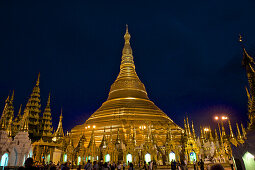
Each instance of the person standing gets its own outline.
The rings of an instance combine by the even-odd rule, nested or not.
[[[117,166],[117,170],[121,170],[121,166],[120,161]]]
[[[147,164],[145,160],[144,162],[144,166],[143,169],[146,170],[148,170]]]
[[[97,162],[98,161],[94,161],[93,166],[93,170],[99,170],[99,166]]]
[[[201,159],[199,163],[200,167],[200,170],[204,170],[204,163],[202,159]]]
[[[128,170],[134,170],[132,162],[131,164],[130,162]]]
[[[92,170],[92,163],[91,165],[90,160],[87,161],[89,162],[85,165],[84,169],[87,170]]]
[[[126,166],[125,162],[123,162],[123,170],[125,170],[125,166]]]
[[[230,167],[231,165],[231,170],[234,170],[233,165],[233,159],[231,157],[229,160]]]
[[[194,158],[193,164],[194,166],[194,170],[196,170],[196,160]]]

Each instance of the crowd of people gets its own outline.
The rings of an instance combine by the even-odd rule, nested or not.
[[[67,170],[74,169],[81,170],[81,169],[90,170],[134,170],[134,166],[133,163],[125,163],[125,161],[122,165],[120,161],[116,164],[115,162],[104,162],[106,163],[94,161],[93,164],[90,160],[84,165],[73,166],[71,163],[66,162],[62,164],[58,163],[59,164],[55,164],[51,162],[48,164],[43,164],[36,162],[34,162],[32,158],[27,158],[25,162],[24,167],[19,167],[18,170],[23,170],[27,169],[32,170]],[[177,162],[174,160],[172,160],[170,166],[171,170],[188,170],[187,163],[186,161]],[[148,163],[144,161],[143,165],[139,164],[138,164],[137,168],[140,169],[149,170],[153,170],[157,169],[156,163],[152,161]],[[198,170],[204,170],[204,163],[202,159],[198,162],[194,161],[193,164],[193,168],[191,169]],[[218,164],[215,164],[210,167],[205,169],[216,170],[220,170],[224,169],[222,165]]]
[[[116,164],[115,162],[109,163],[111,162],[104,162],[106,163],[94,161],[92,164],[90,160],[89,159],[87,163],[85,166],[79,165],[75,167],[77,167],[77,170],[85,169],[86,170],[116,170],[114,169],[121,170],[134,170],[134,168],[133,163],[129,163],[129,161],[127,165],[125,163],[121,164],[120,162]],[[19,167],[18,170],[22,170],[26,169],[33,170],[65,170],[76,169],[71,163],[66,162],[62,164],[58,163],[59,164],[55,164],[51,162],[48,164],[43,164],[36,162],[33,161],[33,158],[27,158],[24,164],[24,167]]]

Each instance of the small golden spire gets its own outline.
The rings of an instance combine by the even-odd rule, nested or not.
[[[243,38],[241,34],[239,34],[239,42],[243,42]]]
[[[200,134],[201,144],[203,145],[205,141],[203,129],[200,125],[201,136]]]
[[[233,138],[234,138],[234,134],[233,133],[231,124],[230,120],[228,120],[230,133],[230,137]]]
[[[18,115],[21,115],[22,108],[22,104],[21,103],[19,110]]]
[[[122,55],[125,56],[132,56],[132,50],[130,44],[130,40],[131,36],[128,31],[128,27],[126,24],[126,32],[124,36],[125,42],[124,47],[122,51]]]
[[[244,138],[246,139],[246,131],[242,123],[241,124],[241,125],[243,137]]]
[[[128,43],[129,45],[131,36],[129,33],[128,30],[128,25],[126,23],[126,32],[124,36],[125,42],[126,43]]]
[[[192,128],[193,138],[196,139],[196,136],[194,127],[193,120],[192,123]]]
[[[5,103],[8,103],[9,101],[9,94],[7,98],[5,101]]]
[[[215,129],[215,141],[218,141],[219,140],[217,132],[217,129]]]
[[[29,127],[28,129],[28,119],[27,121],[28,117],[27,119],[27,114],[24,113],[23,116],[23,123],[20,129],[20,130],[24,132],[28,131]]]
[[[49,94],[47,104],[49,107],[50,103],[50,92]],[[61,112],[62,114],[62,111]]]
[[[203,129],[200,125],[201,137],[202,140],[204,138],[204,134]]]
[[[118,128],[116,142],[116,144],[120,144],[121,142],[120,136],[119,133],[119,128]]]
[[[39,72],[37,80],[36,85],[39,86],[40,80],[40,72]]]
[[[11,99],[11,102],[13,102],[14,98],[14,89],[13,91]]]
[[[61,111],[60,120],[62,124],[63,115],[62,117],[62,109],[61,107]]]
[[[225,129],[223,123],[222,124],[222,136],[223,138],[227,136],[226,135]]]
[[[238,140],[241,140],[242,138],[239,127],[238,123],[236,123],[237,132],[237,136]]]
[[[0,122],[0,130],[6,130],[6,121],[5,123],[6,120],[5,119],[1,119]]]
[[[221,141],[222,139],[222,135],[220,125],[218,122],[218,126],[220,137]]]
[[[187,119],[187,123],[188,133],[189,138],[191,136],[190,125],[189,126],[188,115],[186,119]]]
[[[211,141],[213,141],[212,131],[210,127],[209,128],[209,136],[210,134],[209,139]]]
[[[248,99],[250,99],[250,93],[248,89],[246,88],[248,87],[245,87]]]
[[[184,127],[185,135],[188,135],[187,126],[185,116],[184,118]]]

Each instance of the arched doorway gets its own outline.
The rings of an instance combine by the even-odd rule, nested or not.
[[[4,167],[8,165],[8,161],[9,157],[8,159],[8,153],[6,153],[2,156],[1,161],[1,166],[2,166]]]
[[[145,156],[145,159],[146,163],[151,162],[151,156],[148,152]]]
[[[190,162],[196,161],[196,153],[193,151],[189,153],[191,154],[189,155],[190,157]]]
[[[50,154],[48,154],[46,158],[46,163],[49,163],[50,161]]]
[[[78,155],[78,160],[77,165],[80,165],[81,159],[80,155],[79,157]]]
[[[31,149],[28,155],[28,157],[32,158],[33,157],[33,153],[32,149]]]
[[[129,154],[127,154],[126,159],[127,164],[128,163],[132,162],[132,156],[129,152]]]
[[[110,156],[111,155],[107,154],[105,156],[105,162],[110,162]]]
[[[67,154],[64,154],[63,161],[63,162],[67,162]]]
[[[171,162],[176,160],[175,153],[174,152],[170,152],[169,157],[169,161]]]

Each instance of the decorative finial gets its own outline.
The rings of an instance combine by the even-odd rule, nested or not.
[[[124,36],[125,42],[124,47],[122,51],[122,55],[125,56],[132,56],[132,50],[130,44],[130,40],[131,36],[128,31],[128,25],[126,25],[126,32]]]
[[[11,102],[13,102],[14,98],[14,89],[13,91],[11,99]]]
[[[228,120],[229,127],[230,133],[230,137],[233,138],[234,138],[234,136],[231,124],[230,120]]]
[[[9,94],[5,102],[5,103],[9,102]]]
[[[63,118],[62,113],[62,107],[61,110],[60,120],[61,122]]]
[[[21,103],[19,110],[18,115],[21,115],[22,108],[22,104]]]
[[[243,42],[243,38],[241,34],[239,34],[239,42]]]
[[[36,85],[39,86],[40,80],[40,72],[39,72],[37,80]]]
[[[49,94],[47,104],[48,105],[50,105],[50,92]]]
[[[128,25],[126,25],[126,32],[124,36],[125,41],[125,45],[127,42],[129,45],[130,41],[129,43],[131,36],[128,31]]]
[[[215,140],[218,141],[219,140],[218,137],[217,129],[215,129]]]

